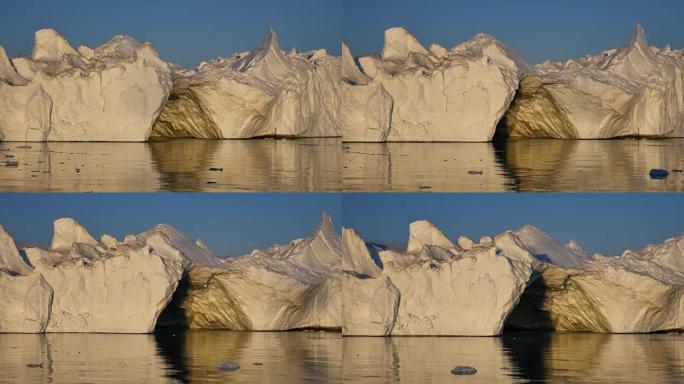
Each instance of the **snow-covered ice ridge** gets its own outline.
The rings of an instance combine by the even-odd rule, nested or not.
[[[341,137],[346,141],[490,141],[498,130],[513,136],[568,138],[603,138],[633,136],[664,137],[684,136],[684,50],[648,46],[643,29],[638,24],[632,40],[624,47],[565,62],[530,65],[494,37],[482,33],[461,44],[448,48],[433,44],[426,48],[405,29],[398,27],[387,29],[381,55],[354,58],[348,46],[342,42],[342,57],[330,56],[324,49],[306,52],[282,51],[272,29],[256,49],[202,62],[196,69],[184,69],[162,61],[149,43],[140,44],[128,36],[117,36],[96,49],[83,46],[75,49],[53,29],[36,31],[33,56],[9,59],[0,45],[0,141],[145,141],[152,137],[241,138],[268,137]]]
[[[56,31],[49,29],[36,31],[34,49],[31,57],[19,57],[9,60],[4,49],[0,45],[0,140],[7,141],[144,141],[148,139],[155,121],[170,94],[172,86],[171,68],[163,61],[149,43],[140,44],[130,37],[116,36],[102,46],[94,49],[84,46],[75,49]]]
[[[342,281],[342,331],[344,335],[470,335],[487,336],[500,334],[505,327],[567,331],[582,331],[612,333],[638,333],[684,329],[684,235],[645,248],[638,252],[627,250],[620,256],[589,255],[575,240],[565,246],[532,225],[490,237],[486,236],[476,242],[463,236],[454,242],[428,221],[418,221],[410,224],[408,248],[405,252],[380,250],[374,262],[364,242],[352,228],[343,230],[345,266],[348,271]]]
[[[428,221],[416,221],[409,225],[409,239],[406,251],[390,250],[367,244],[352,228],[345,228],[339,237],[329,216],[324,213],[321,223],[311,235],[239,257],[220,259],[200,240],[192,240],[169,225],[161,224],[145,232],[119,240],[106,234],[96,240],[83,226],[69,218],[56,220],[51,245],[46,249],[31,247],[18,250],[11,236],[0,227],[0,333],[67,332],[150,333],[158,326],[243,330],[341,329],[344,335],[458,335],[483,336],[500,335],[506,327],[611,333],[684,330],[684,235],[635,251],[628,250],[619,256],[589,255],[575,240],[565,245],[531,225],[475,241],[462,236],[454,241]]]
[[[240,330],[281,330],[305,328],[339,328],[341,303],[339,266],[342,259],[340,240],[328,215],[324,213],[320,226],[309,236],[236,258],[220,259],[200,240],[194,241],[169,225],[161,224],[143,233],[127,236],[121,241],[105,233],[97,240],[72,218],[55,220],[53,239],[48,249],[29,247],[19,251],[10,235],[0,225],[0,332],[34,333],[54,332],[148,333],[153,331],[159,320],[162,325],[180,325],[195,328],[216,328]]]
[[[506,125],[510,135],[519,136],[590,139],[632,136],[653,137],[684,137],[684,52],[669,47],[659,48],[648,46],[645,33],[641,26],[637,25],[631,40],[623,48],[606,50],[595,56],[588,55],[582,58],[561,63],[546,62],[534,67],[535,73],[523,78],[516,98],[506,117]]]

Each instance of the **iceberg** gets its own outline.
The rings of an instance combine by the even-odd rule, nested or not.
[[[53,239],[49,249],[30,247],[22,250],[26,260],[15,260],[15,264],[22,261],[21,273],[2,270],[0,281],[0,295],[3,305],[0,315],[0,332],[27,332],[31,333],[52,332],[145,333],[152,332],[160,313],[170,300],[183,273],[182,254],[165,239],[151,237],[142,242],[134,236],[128,238],[126,242],[108,241],[106,245],[96,240],[75,220],[66,218],[55,221]],[[2,254],[9,248],[10,255],[16,255],[18,251],[9,247],[3,247]],[[106,234],[103,239],[114,239]]]
[[[506,319],[518,302],[532,275],[533,269],[529,264],[503,253],[491,244],[491,239],[485,238],[478,244],[471,243],[469,249],[463,249],[449,241],[438,228],[425,220],[411,223],[409,230],[409,245],[406,253],[388,250],[378,252],[382,267],[371,275],[360,275],[355,271],[345,271],[342,288],[342,333],[347,336],[430,335],[492,336],[501,334]],[[372,258],[368,250],[358,246],[345,247],[345,258],[359,260]],[[364,241],[353,231],[344,230],[343,243],[360,244]],[[463,238],[458,243],[468,244],[467,239]]]
[[[263,137],[333,137],[341,135],[340,120],[341,97],[339,59],[327,54],[325,49],[300,53],[293,50],[286,54],[280,49],[275,32],[271,28],[260,46],[250,52],[236,53],[230,56],[202,62],[196,69],[179,71],[175,74],[173,90],[153,129],[152,136],[175,137],[219,138],[229,139]]]
[[[539,230],[530,231],[527,227],[517,231],[509,231],[496,237],[497,246],[512,254],[516,243],[519,249],[528,250],[535,258],[527,258],[535,272],[529,286],[523,294],[519,304],[513,311],[507,321],[507,325],[514,328],[607,333],[643,333],[684,329],[684,289],[684,235],[666,241],[660,244],[649,246],[638,252],[627,250],[620,256],[588,255],[575,241],[563,246]],[[557,258],[560,254],[572,255],[567,259]],[[525,236],[517,237],[521,230]]]
[[[381,56],[370,56],[354,59],[346,44],[342,49],[343,137],[343,141],[450,141],[483,142],[492,140],[497,126],[516,94],[520,76],[534,70],[513,52],[493,37],[481,33],[466,42],[448,49],[434,44],[427,50],[406,29],[397,27],[385,30],[383,50]]]
[[[160,321],[160,325],[185,325],[191,328],[271,331],[314,328],[321,329],[340,328],[341,288],[340,280],[341,240],[335,232],[330,217],[324,213],[320,226],[309,237],[292,240],[289,244],[273,246],[263,250],[255,250],[247,255],[220,260],[220,265],[213,267],[197,265],[191,266],[175,300],[169,307],[168,312]]]
[[[80,47],[76,50],[58,33],[50,28],[36,31],[34,49],[31,57],[19,57],[9,60],[4,49],[0,45],[0,140],[7,141],[146,141],[151,133],[153,124],[170,94],[172,85],[171,69],[158,55],[149,43],[140,44],[128,36],[117,36],[98,48]]]
[[[607,50],[597,55],[588,55],[582,58],[561,63],[546,62],[534,67],[535,72],[523,76],[518,93],[505,117],[506,132],[511,136],[544,137],[571,139],[594,139],[632,136],[647,137],[684,137],[684,54],[667,46],[661,49],[648,45],[643,28],[638,23],[631,41],[623,48]]]

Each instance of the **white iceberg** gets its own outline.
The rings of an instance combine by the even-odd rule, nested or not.
[[[429,222],[421,221],[410,224],[409,251],[404,253],[387,250],[378,252],[383,269],[370,275],[360,275],[353,270],[346,274],[342,285],[342,335],[384,336],[389,335],[455,335],[488,336],[500,334],[503,330],[504,322],[517,303],[533,272],[529,263],[510,257],[492,245],[490,239],[483,239],[480,244],[470,244],[470,249],[464,250],[447,239],[442,232]],[[352,259],[370,259],[369,250],[356,246],[344,248],[346,252],[354,252],[343,257]],[[352,231],[343,231],[344,243],[359,243],[363,241]],[[468,244],[464,238],[459,243]]]
[[[174,325],[184,324],[192,328],[205,328],[266,331],[311,328],[340,328],[341,288],[339,271],[341,260],[341,244],[339,236],[335,233],[330,217],[325,213],[320,225],[313,234],[308,237],[294,240],[285,245],[276,245],[264,250],[255,250],[248,255],[221,260],[221,265],[217,267],[192,266],[188,271],[188,277],[181,288],[178,300],[169,307],[170,317],[159,324]]]
[[[36,32],[32,57],[17,57],[10,62],[4,50],[0,46],[0,141],[147,141],[152,130],[152,126],[168,97],[172,87],[171,70],[149,43],[140,44],[130,37],[116,36],[105,44],[95,49],[82,46],[76,50],[60,35],[52,29],[44,29]]]
[[[339,59],[329,55],[323,50],[300,53],[293,51],[287,54],[280,49],[275,32],[270,29],[261,45],[251,52],[236,53],[228,57],[202,62],[196,69],[180,71],[176,74],[173,91],[154,127],[153,136],[178,137],[221,138],[229,139],[278,136],[283,137],[332,137],[341,135],[340,120],[340,76]]]
[[[513,254],[514,243],[521,249],[533,248],[537,261],[529,263],[536,271],[529,287],[524,292],[519,304],[507,320],[509,326],[518,328],[611,333],[642,333],[684,329],[684,236],[666,240],[663,244],[649,246],[638,252],[626,251],[620,256],[604,256],[597,254],[589,256],[575,241],[565,247],[572,256],[565,259],[557,259],[553,255],[562,253],[558,242],[549,241],[550,237],[542,232],[522,229],[528,234],[519,239],[516,234],[521,231],[508,232],[497,236],[497,246]],[[581,263],[568,266],[577,261]]]
[[[183,254],[164,238],[151,236],[143,242],[134,237],[127,242],[110,242],[106,245],[97,241],[78,223],[72,219],[55,220],[52,247],[48,250],[32,247],[22,250],[28,262],[23,267],[24,274],[3,272],[0,282],[0,294],[5,304],[0,312],[0,332],[89,332],[112,333],[148,333],[154,329],[158,316],[170,300],[183,273]]]
[[[508,132],[511,136],[546,137],[573,139],[590,139],[632,136],[653,137],[684,137],[684,56],[681,51],[673,50],[667,47],[661,49],[649,46],[643,29],[638,24],[631,40],[624,48],[607,50],[597,55],[590,55],[563,63],[546,63],[535,66],[536,73],[530,73],[522,79],[519,91],[505,119]]]
[[[343,46],[342,62],[343,94],[343,140],[349,141],[489,141],[493,138],[497,125],[507,110],[518,88],[519,79],[523,72],[533,70],[513,52],[490,35],[479,34],[466,42],[448,49],[433,44],[428,51],[409,32],[402,28],[386,29],[384,46],[380,57],[372,56],[358,58],[356,64],[347,47]]]

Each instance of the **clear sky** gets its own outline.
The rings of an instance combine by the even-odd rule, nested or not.
[[[471,194],[467,193],[449,194],[413,194],[392,193],[388,194],[347,194],[344,201],[344,227],[354,227],[366,241],[395,244],[406,244],[408,237],[408,225],[413,220],[428,219],[443,230],[448,237],[455,239],[461,234],[477,240],[484,235],[494,235],[509,229],[516,229],[526,224],[533,224],[564,243],[575,238],[588,252],[599,252],[609,255],[617,255],[627,248],[639,250],[649,243],[658,243],[668,238],[684,233],[684,193],[642,193],[599,193],[591,194],[573,193]]]
[[[278,34],[282,48],[286,50],[293,46],[300,50],[323,48],[334,54],[339,54],[342,37],[348,42],[354,54],[363,55],[381,51],[384,29],[394,26],[404,26],[412,32],[426,45],[434,42],[450,47],[482,32],[494,35],[534,64],[548,59],[563,60],[624,45],[629,39],[636,22],[641,22],[646,29],[651,42],[659,46],[669,43],[675,47],[684,47],[684,1],[676,0],[374,0],[265,0],[239,1],[205,0],[129,0],[107,1],[75,0],[23,0],[3,2],[0,14],[0,40],[11,56],[31,53],[34,30],[49,27],[57,29],[75,46],[82,44],[98,46],[117,34],[127,34],[141,41],[151,41],[165,60],[191,67],[206,59],[254,48],[262,39],[268,26],[273,26]]]
[[[156,193],[152,194],[104,193],[91,194],[81,193],[68,194],[56,193],[35,194],[29,193],[0,193],[0,222],[17,242],[48,246],[52,237],[52,222],[59,217],[72,217],[84,225],[89,232],[97,238],[103,233],[109,233],[121,239],[126,235],[140,233],[160,223],[170,224],[193,239],[202,238],[213,251],[222,256],[245,254],[255,248],[264,248],[276,243],[286,243],[293,239],[310,234],[318,225],[323,211],[328,211],[338,228],[342,225],[334,219],[341,220],[341,201],[336,194],[308,193],[304,194],[234,193],[217,194],[205,193]]]
[[[251,50],[261,42],[269,26],[273,26],[279,38],[281,48],[287,50],[293,46],[300,50],[325,48],[338,55],[340,50],[341,20],[341,0],[256,0],[246,1],[214,0],[126,0],[108,1],[86,0],[18,0],[14,1],[3,1],[0,7],[0,42],[11,56],[31,53],[33,45],[33,35],[35,30],[48,27],[56,29],[66,37],[74,47],[83,44],[94,47],[102,44],[115,35],[126,34],[140,41],[150,41],[165,60],[178,63],[186,67],[193,67],[201,61],[227,55],[239,51]]]
[[[381,50],[384,30],[394,26],[403,26],[413,33],[426,46],[433,42],[449,47],[466,40],[478,33],[487,33],[493,35],[518,52],[523,58],[532,63],[539,63],[547,59],[564,60],[623,46],[630,40],[635,24],[639,21],[646,30],[650,43],[660,46],[670,43],[674,47],[684,47],[684,1],[680,0],[445,0],[373,0],[344,0],[344,15],[343,34],[354,55],[364,55]]]
[[[0,195],[0,222],[18,241],[41,245],[49,244],[52,234],[52,220],[68,216],[78,220],[96,237],[107,232],[121,238],[126,234],[142,232],[161,222],[170,224],[193,238],[202,238],[218,255],[235,255],[307,235],[318,225],[322,211],[330,213],[337,227],[353,227],[368,241],[403,245],[407,240],[408,226],[411,221],[425,219],[432,221],[453,239],[463,235],[476,239],[484,235],[492,235],[531,223],[563,242],[576,239],[589,251],[612,255],[619,254],[626,248],[636,249],[684,233],[684,194],[649,193],[607,194],[556,193],[491,194],[445,193],[406,194],[402,193],[341,194],[337,193],[283,193],[215,194],[205,193],[105,194],[8,193]]]

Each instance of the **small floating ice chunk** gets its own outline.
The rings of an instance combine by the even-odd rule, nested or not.
[[[477,373],[477,369],[473,367],[467,366],[455,366],[451,371],[452,374],[457,375],[473,375]]]
[[[222,362],[218,365],[218,369],[222,371],[229,372],[236,371],[240,369],[240,365],[238,363],[226,361],[227,362]]]
[[[669,174],[668,170],[662,169],[655,169],[655,168],[650,170],[649,175],[651,179],[662,179],[666,178]]]

